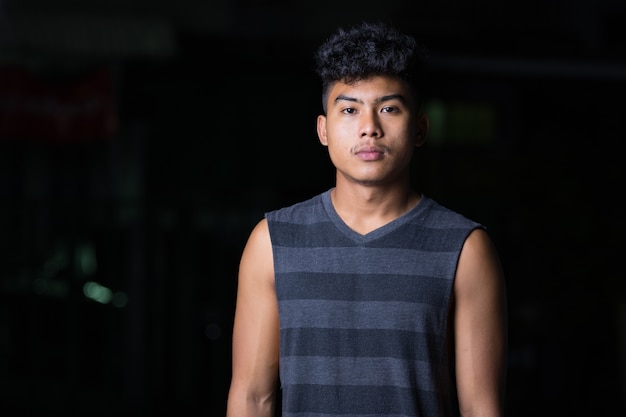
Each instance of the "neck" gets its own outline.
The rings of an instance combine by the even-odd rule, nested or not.
[[[416,206],[421,199],[422,195],[408,186],[400,187],[375,187],[359,186],[341,187],[339,183],[331,192],[331,199],[336,212],[349,227],[358,232],[364,234],[376,229],[398,218]]]

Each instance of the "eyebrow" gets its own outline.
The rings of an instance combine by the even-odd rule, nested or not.
[[[378,103],[394,100],[400,100],[403,104],[407,102],[406,98],[401,94],[392,94],[386,95],[378,98],[373,102]],[[340,101],[347,101],[352,102],[359,103],[363,104],[363,101],[354,97],[339,94],[334,101],[336,103]]]

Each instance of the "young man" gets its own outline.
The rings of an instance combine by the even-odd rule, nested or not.
[[[420,111],[419,69],[422,64],[421,50],[414,39],[382,24],[362,24],[348,30],[341,29],[321,46],[316,55],[317,71],[322,81],[324,114],[317,118],[317,134],[336,168],[336,185],[305,202],[267,213],[252,231],[241,258],[234,325],[232,378],[227,406],[227,417],[273,416],[277,406],[284,417],[430,416],[502,417],[506,371],[506,303],[503,272],[495,249],[484,227],[444,207],[411,188],[409,170],[413,151],[424,143],[429,121]],[[281,389],[282,405],[277,404],[277,389]]]

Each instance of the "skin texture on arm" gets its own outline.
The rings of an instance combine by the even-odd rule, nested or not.
[[[466,241],[460,256],[454,287],[454,326],[457,384],[460,410],[463,417],[502,417],[503,408],[506,372],[507,333],[507,312],[504,277],[499,259],[492,241],[484,229],[477,229],[472,232]]]
[[[273,417],[276,406],[276,392],[278,376],[278,350],[279,332],[278,311],[275,290],[272,251],[267,223],[265,219],[259,222],[251,233],[242,255],[239,268],[237,296],[233,331],[232,376],[227,405],[227,417]]]

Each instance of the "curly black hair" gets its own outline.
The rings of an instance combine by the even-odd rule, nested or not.
[[[426,58],[426,49],[416,41],[414,37],[400,32],[395,28],[383,22],[374,23],[364,22],[347,30],[340,28],[319,47],[314,57],[315,63],[315,69],[322,82],[322,96],[324,112],[326,112],[326,99],[332,84],[338,81],[350,83],[379,75],[389,75],[397,77],[407,82],[414,94],[419,108],[420,83],[423,75]]]

